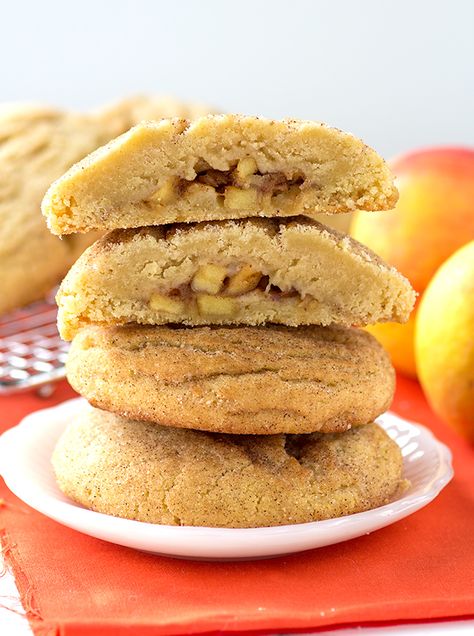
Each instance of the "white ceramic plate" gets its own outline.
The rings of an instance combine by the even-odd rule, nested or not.
[[[35,412],[0,437],[0,471],[11,491],[31,507],[62,524],[100,539],[149,552],[184,558],[203,559],[249,559],[271,557],[326,546],[366,534],[395,522],[418,510],[433,500],[452,477],[451,454],[447,447],[441,443],[423,426],[406,421],[389,412],[379,417],[378,422],[398,444],[402,450],[404,465],[404,477],[410,480],[412,487],[396,500],[376,509],[330,520],[301,524],[251,529],[228,529],[159,525],[118,518],[88,510],[70,500],[60,492],[56,484],[50,462],[52,451],[59,436],[79,409],[90,408],[83,399],[77,398],[55,407]]]

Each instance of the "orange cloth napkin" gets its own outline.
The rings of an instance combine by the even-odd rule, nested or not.
[[[281,558],[250,562],[194,562],[154,556],[104,542],[70,530],[35,512],[12,495],[2,482],[0,496],[5,500],[0,510],[1,537],[6,558],[12,568],[33,629],[37,634],[71,636],[117,636],[225,632],[278,632],[316,629],[323,626],[392,621],[421,620],[466,616],[474,614],[474,490],[472,449],[437,419],[428,406],[415,382],[400,377],[393,409],[402,416],[429,425],[438,437],[450,446],[454,454],[455,479],[432,504],[400,522],[366,536],[333,546]],[[0,399],[1,424],[4,429],[17,423],[25,413],[57,403],[73,395],[72,390],[63,382],[48,401],[27,394]]]

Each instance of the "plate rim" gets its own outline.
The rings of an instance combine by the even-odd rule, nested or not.
[[[369,533],[403,518],[422,508],[436,498],[453,477],[452,454],[450,450],[444,443],[437,439],[431,430],[422,424],[408,420],[390,411],[384,413],[374,421],[385,428],[379,420],[384,417],[411,430],[424,435],[435,449],[438,462],[437,470],[418,493],[405,496],[373,509],[335,518],[296,524],[250,528],[227,528],[203,526],[176,526],[146,522],[117,517],[85,508],[72,500],[62,501],[47,493],[40,487],[34,488],[34,495],[24,493],[24,482],[17,480],[15,474],[9,471],[9,462],[4,460],[6,455],[12,456],[12,451],[18,447],[30,427],[39,425],[37,420],[53,413],[56,421],[64,413],[80,405],[84,406],[88,404],[84,398],[76,397],[65,401],[57,405],[38,410],[25,416],[18,424],[0,435],[0,472],[10,490],[26,504],[55,521],[91,536],[97,536],[83,529],[89,519],[94,525],[113,522],[118,531],[106,528],[107,533],[114,534],[128,528],[130,536],[134,534],[131,529],[137,528],[149,538],[155,537],[157,541],[171,537],[212,539],[217,537],[229,539],[238,538],[270,539],[291,534],[293,538],[311,533],[315,538],[332,528],[348,529],[353,525],[371,519]],[[121,544],[137,549],[133,544],[133,536],[130,542]],[[397,503],[397,510],[393,512],[393,505]],[[365,533],[357,531],[354,537]],[[65,517],[70,517],[70,521],[76,525],[66,521]],[[347,537],[334,542],[345,541]],[[81,525],[81,529],[77,529],[77,523]],[[106,540],[118,543],[111,538]],[[300,551],[296,549],[289,552]],[[31,485],[31,479],[27,483]]]

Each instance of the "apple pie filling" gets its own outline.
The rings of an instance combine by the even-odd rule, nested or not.
[[[299,293],[294,289],[284,291],[270,283],[268,276],[264,275],[249,264],[237,266],[226,266],[209,263],[200,266],[189,282],[171,290],[167,293],[153,293],[149,300],[149,305],[152,310],[173,315],[178,315],[192,311],[196,311],[202,316],[230,317],[236,314],[238,310],[238,298],[253,291],[259,291],[274,300],[282,298],[299,297]]]
[[[188,180],[177,177],[169,179],[148,199],[148,203],[157,203],[161,205],[167,205],[172,203],[187,192],[196,195],[210,195],[216,198],[220,205],[229,209],[242,209],[258,211],[264,208],[273,207],[277,208],[288,203],[289,199],[295,200],[301,192],[304,185],[304,179],[301,175],[289,180],[282,171],[263,174],[259,171],[255,160],[249,156],[238,161],[234,168],[226,171],[215,170],[201,159],[195,167],[196,175],[195,180]]]

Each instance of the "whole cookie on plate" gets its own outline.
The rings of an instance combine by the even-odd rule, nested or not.
[[[302,324],[328,324],[359,325],[383,321],[405,322],[413,306],[416,295],[407,280],[368,249],[350,238],[309,219],[299,217],[295,219],[252,219],[115,231],[104,236],[77,261],[64,280],[57,297],[59,309],[58,324],[62,338],[71,339],[80,328],[89,324],[163,324],[177,322],[191,326],[207,324],[260,324],[271,322],[296,326]]]
[[[86,409],[70,424],[58,442],[52,460],[59,488],[69,497],[92,510],[119,517],[160,524],[240,528],[302,523],[353,514],[385,504],[403,487],[401,452],[396,443],[376,424],[368,424],[344,433],[327,435],[317,434],[297,436],[231,436],[176,429],[125,419],[103,411]]]
[[[356,137],[320,123],[293,120],[279,121],[236,115],[212,115],[195,120],[171,119],[156,122],[143,122],[77,164],[51,186],[43,201],[43,210],[52,233],[63,234],[98,229],[127,228],[170,223],[262,216],[279,217],[301,214],[312,216],[319,212],[337,213],[358,210],[385,210],[393,208],[398,197],[389,169],[381,157]]]
[[[67,375],[72,387],[95,406],[129,417],[171,426],[238,434],[305,433],[318,431],[329,432],[341,431],[371,421],[390,406],[394,389],[394,372],[387,354],[373,336],[362,330],[340,327],[308,327],[292,328],[273,325],[269,327],[150,327],[136,326],[111,328],[101,327],[86,327],[74,338],[67,363]]]

